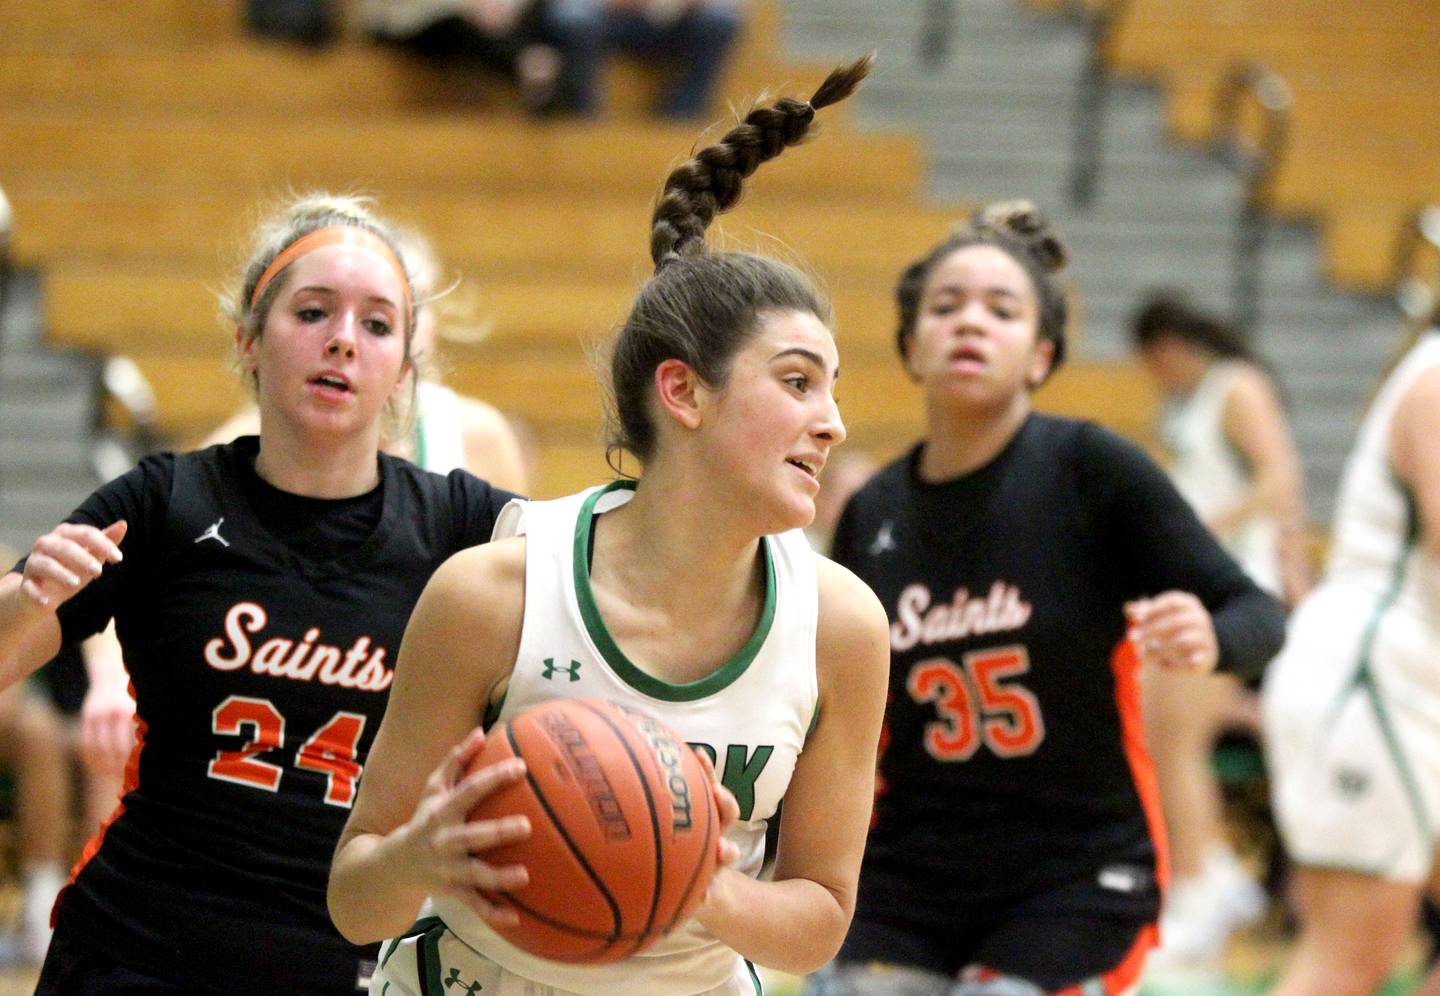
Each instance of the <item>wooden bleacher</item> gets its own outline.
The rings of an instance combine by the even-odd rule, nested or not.
[[[1327,275],[1341,287],[1372,292],[1388,291],[1395,283],[1394,245],[1414,208],[1440,198],[1440,74],[1433,55],[1440,43],[1440,7],[1411,0],[1368,0],[1360,5],[1314,0],[1131,0],[1118,26],[1110,67],[1119,73],[1153,79],[1164,88],[1169,124],[1176,137],[1204,143],[1213,135],[1217,91],[1228,68],[1240,59],[1259,63],[1282,76],[1294,92],[1289,149],[1274,180],[1274,210],[1282,216],[1316,219],[1322,228]]]
[[[698,130],[646,120],[657,76],[622,62],[607,72],[608,111],[597,122],[529,122],[503,87],[457,78],[353,38],[317,54],[247,39],[240,30],[238,4],[213,0],[143,0],[119,6],[86,0],[0,7],[0,179],[14,207],[16,260],[42,272],[47,336],[57,346],[128,354],[145,370],[158,395],[160,428],[180,443],[196,440],[240,403],[243,394],[229,365],[230,337],[216,316],[215,291],[231,273],[262,198],[314,187],[375,193],[386,215],[421,226],[476,302],[477,318],[491,331],[479,343],[446,345],[441,361],[447,381],[524,419],[540,448],[536,495],[560,494],[604,477],[599,390],[587,356],[619,319],[645,274],[648,208],[662,176],[696,144]],[[844,373],[840,395],[852,442],[888,457],[916,437],[921,423],[920,400],[894,357],[892,286],[901,266],[939,238],[965,209],[928,207],[921,198],[922,155],[915,136],[856,132],[843,105],[824,114],[823,138],[766,167],[740,208],[716,225],[729,244],[803,260],[835,294]],[[1078,364],[1040,394],[1045,408],[1093,416],[1135,436],[1145,434],[1155,401],[1140,375],[1128,366]],[[829,67],[781,62],[775,3],[762,1],[719,96],[740,104],[760,91],[808,93]]]

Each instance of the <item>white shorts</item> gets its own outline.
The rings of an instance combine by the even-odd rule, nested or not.
[[[1350,589],[1331,586],[1317,590],[1295,613],[1284,652],[1269,666],[1262,698],[1266,744],[1276,818],[1287,852],[1298,865],[1364,873],[1392,881],[1419,883],[1427,880],[1434,860],[1440,811],[1440,653],[1423,622]]]
[[[382,944],[380,963],[371,979],[370,996],[558,996],[612,996],[601,989],[578,994],[529,980],[502,967],[458,938],[439,917],[424,917],[404,936]],[[757,976],[743,963],[736,976],[720,987],[695,992],[692,996],[759,996],[761,989]],[[613,996],[625,996],[624,990],[615,990]]]

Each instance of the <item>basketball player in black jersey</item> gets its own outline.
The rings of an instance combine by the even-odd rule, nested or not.
[[[1224,553],[1160,472],[1138,449],[1091,423],[1033,413],[1029,396],[1064,359],[1065,298],[1054,277],[1066,252],[1030,205],[1019,203],[988,207],[903,275],[898,346],[907,370],[924,391],[928,437],[857,493],[838,523],[833,556],[869,582],[891,615],[891,680],[875,817],[864,863],[855,918],[838,961],[812,982],[812,994],[1120,993],[1133,988],[1154,937],[1165,866],[1154,784],[1139,725],[1137,668],[1256,670],[1274,655],[1283,638],[1282,612]]]
[[[39,993],[352,994],[365,984],[375,952],[346,943],[329,922],[323,899],[330,855],[352,802],[383,709],[407,616],[432,571],[453,552],[488,539],[498,510],[510,496],[461,471],[442,478],[378,452],[384,413],[407,373],[416,308],[409,273],[386,226],[354,199],[316,197],[298,201],[260,231],[238,292],[229,304],[241,368],[254,386],[261,414],[261,434],[189,454],[153,456],[95,493],[0,582],[0,685],[13,682],[53,655],[61,640],[78,641],[115,621],[137,704],[137,740],[119,809],[86,852],[56,907],[56,932],[39,982]]]

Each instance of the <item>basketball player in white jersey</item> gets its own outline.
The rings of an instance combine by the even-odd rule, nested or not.
[[[1302,927],[1292,962],[1274,993],[1284,996],[1339,996],[1378,992],[1413,930],[1421,896],[1436,890],[1435,859],[1440,813],[1440,450],[1434,438],[1440,423],[1440,330],[1432,328],[1421,336],[1383,384],[1363,424],[1345,470],[1325,577],[1292,618],[1288,644],[1267,674],[1263,700],[1274,804],[1283,840],[1296,869],[1294,896]],[[1440,978],[1431,976],[1423,992],[1439,992]]]
[[[799,974],[815,969],[835,954],[849,925],[871,804],[877,743],[885,696],[887,625],[877,599],[854,575],[812,552],[802,530],[813,518],[820,469],[845,433],[832,392],[839,365],[826,301],[798,271],[761,256],[707,252],[703,233],[711,218],[739,198],[741,178],[807,134],[816,109],[847,96],[869,68],[867,60],[833,72],[808,103],[788,98],[762,108],[670,175],[654,214],[651,248],[657,271],[640,292],[611,356],[617,444],[640,458],[643,476],[555,501],[511,505],[492,556],[458,555],[436,576],[412,618],[380,740],[332,869],[330,907],[336,924],[349,938],[402,936],[426,901],[444,929],[385,944],[371,993],[419,994],[426,978],[455,978],[486,992],[738,996],[761,991],[752,963]],[[714,761],[725,792],[723,867],[695,917],[639,955],[605,966],[567,965],[534,957],[506,943],[489,926],[515,914],[482,899],[476,887],[505,889],[525,882],[523,869],[485,865],[481,847],[528,832],[509,820],[464,824],[478,791],[519,761],[461,776],[483,739],[471,730],[487,713],[501,720],[548,698],[598,695],[636,705],[659,716]],[[758,881],[766,828],[785,798],[773,881]]]
[[[1161,292],[1146,302],[1134,318],[1132,333],[1139,358],[1165,396],[1160,426],[1167,470],[1177,489],[1257,585],[1293,606],[1308,590],[1310,579],[1303,543],[1305,508],[1301,465],[1275,383],[1242,339],[1225,324],[1196,309],[1180,295]],[[1196,675],[1165,670],[1149,673],[1144,690],[1147,737],[1160,787],[1174,875],[1161,920],[1161,945],[1150,962],[1152,968],[1211,965],[1219,959],[1231,931],[1262,914],[1266,896],[1244,870],[1224,835],[1221,796],[1211,762],[1217,738],[1235,713],[1254,709],[1254,696],[1232,675]]]

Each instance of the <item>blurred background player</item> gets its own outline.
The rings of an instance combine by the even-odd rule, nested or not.
[[[1067,261],[1064,246],[1031,204],[1012,202],[988,206],[901,275],[897,343],[906,371],[924,392],[927,438],[857,491],[836,529],[834,556],[870,583],[890,615],[891,675],[874,823],[865,856],[855,919],[837,962],[810,984],[812,995],[903,993],[924,996],[1130,990],[1155,939],[1165,868],[1152,771],[1142,743],[1137,682],[1138,668],[1255,673],[1278,648],[1284,631],[1281,609],[1227,556],[1162,474],[1138,449],[1091,423],[1034,413],[1030,396],[1065,359],[1066,302],[1055,274]]]
[[[1365,418],[1345,471],[1323,580],[1295,612],[1286,649],[1269,670],[1264,689],[1264,717],[1277,823],[1295,869],[1293,896],[1302,931],[1288,968],[1274,992],[1282,996],[1346,996],[1378,992],[1413,932],[1422,895],[1435,895],[1436,814],[1440,812],[1440,490],[1440,329],[1426,329],[1385,381]],[[1432,973],[1422,991],[1440,993],[1440,975]]]
[[[85,661],[79,648],[67,646],[30,679],[0,691],[0,739],[11,782],[20,901],[12,931],[0,937],[0,966],[38,966],[43,961],[51,933],[50,912],[78,853],[78,842],[96,833],[119,799],[120,772],[114,764],[79,766],[79,725],[76,721],[86,687]],[[0,563],[13,564],[20,554],[0,546]]]
[[[1165,396],[1160,431],[1168,472],[1177,489],[1227,550],[1261,588],[1292,606],[1309,590],[1310,574],[1304,542],[1306,521],[1302,469],[1277,388],[1264,366],[1230,327],[1193,307],[1183,296],[1170,292],[1150,296],[1132,320],[1132,338],[1143,365]],[[1173,880],[1166,897],[1156,964],[1215,964],[1233,928],[1257,920],[1266,905],[1264,892],[1242,867],[1224,834],[1221,798],[1212,762],[1216,741],[1226,724],[1255,711],[1253,695],[1232,675],[1202,675],[1159,669],[1147,674],[1143,686],[1147,739],[1155,763],[1170,846]]]

